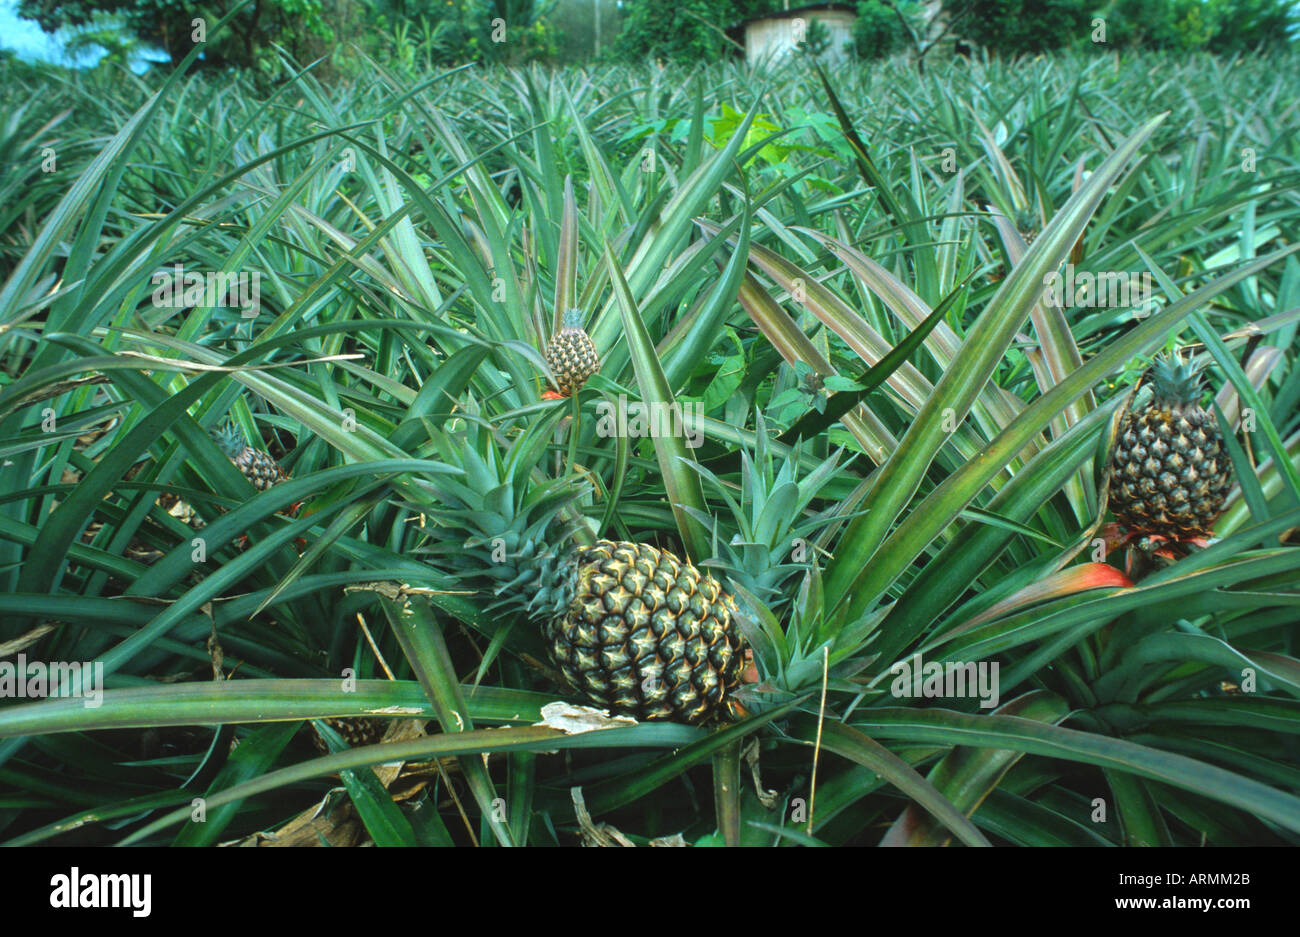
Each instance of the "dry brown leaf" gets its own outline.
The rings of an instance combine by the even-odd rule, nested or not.
[[[611,716],[607,710],[558,702],[546,703],[541,709],[542,721],[533,725],[559,730],[569,735],[607,729],[628,727],[637,725],[637,720],[626,716]]]

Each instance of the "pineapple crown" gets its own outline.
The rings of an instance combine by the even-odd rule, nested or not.
[[[724,483],[701,465],[688,462],[730,507],[738,534],[726,540],[716,518],[687,506],[686,510],[712,531],[717,561],[708,564],[723,570],[730,580],[774,608],[781,609],[789,602],[788,589],[789,581],[815,567],[811,542],[829,523],[831,511],[809,516],[807,507],[837,474],[841,452],[834,453],[805,475],[801,470],[803,455],[802,442],[796,443],[789,457],[779,461],[769,446],[765,423],[760,412],[754,457],[742,450],[739,502]]]
[[[242,430],[230,420],[218,427],[211,428],[209,432],[218,446],[228,458],[235,460],[247,446],[247,440]]]
[[[562,329],[569,329],[584,330],[584,323],[585,315],[581,309],[575,308],[570,308],[564,312],[562,320]]]
[[[419,507],[447,532],[437,538],[439,545],[424,549],[432,565],[473,587],[497,595],[494,610],[508,614],[521,613],[530,619],[552,618],[567,608],[574,592],[576,569],[567,561],[576,529],[574,506],[586,489],[570,476],[539,482],[533,476],[542,462],[553,424],[546,420],[515,438],[504,451],[491,427],[469,418],[462,433],[437,433],[430,438],[444,463],[463,470],[455,475],[438,475],[428,480],[439,505]]]
[[[1162,355],[1155,360],[1149,373],[1155,400],[1177,406],[1185,406],[1198,403],[1202,394],[1200,368],[1191,362],[1183,362],[1174,356]]]

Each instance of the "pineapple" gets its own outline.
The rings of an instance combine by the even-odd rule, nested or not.
[[[557,572],[564,583],[557,594],[569,598],[553,605],[544,627],[552,658],[570,686],[615,713],[643,719],[676,719],[697,724],[719,710],[727,693],[739,686],[744,653],[736,621],[738,610],[732,597],[713,579],[669,552],[644,543],[602,540],[591,546],[578,546]]]
[[[1223,437],[1214,414],[1200,407],[1201,383],[1197,368],[1171,358],[1157,359],[1151,371],[1153,397],[1145,407],[1124,417],[1113,459],[1109,491],[1111,507],[1122,524],[1142,534],[1163,536],[1176,542],[1210,536],[1232,480],[1230,462],[1222,444]]]
[[[545,350],[544,357],[555,377],[555,383],[562,396],[572,397],[600,367],[600,360],[594,344],[582,326],[583,313],[577,309],[570,309],[564,315],[562,329],[552,337]]]
[[[376,744],[382,741],[389,724],[389,720],[367,717],[345,717],[341,718],[326,718],[322,721],[339,734],[350,747],[359,747]],[[313,729],[312,734],[314,746],[323,753],[328,753],[328,746],[320,734]]]
[[[1038,218],[1034,211],[1028,208],[1017,210],[1014,222],[1022,238],[1027,246],[1032,245],[1038,234],[1036,229]]]
[[[729,693],[740,686],[745,651],[735,601],[715,580],[670,552],[642,542],[593,540],[584,522],[576,519],[575,502],[581,495],[572,477],[538,483],[534,471],[545,451],[549,433],[540,425],[516,438],[509,453],[500,453],[490,431],[471,420],[464,440],[435,435],[434,441],[446,463],[464,469],[464,477],[435,476],[431,481],[443,505],[430,512],[452,535],[439,537],[441,558],[433,564],[498,597],[493,614],[522,617],[539,627],[559,676],[577,693],[614,713],[650,720],[663,718],[699,724],[724,711]]]
[[[253,486],[260,491],[265,491],[287,477],[274,458],[266,452],[249,446],[242,431],[232,423],[227,422],[223,427],[211,431],[211,435],[225,454]]]

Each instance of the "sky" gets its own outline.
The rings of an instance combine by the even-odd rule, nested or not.
[[[98,51],[85,53],[74,59],[63,52],[62,43],[58,36],[44,33],[36,23],[18,17],[16,11],[18,0],[0,0],[0,49],[14,50],[22,59],[29,61],[41,60],[67,65],[93,65],[103,54]],[[133,64],[133,70],[140,72],[145,67],[142,61]]]
[[[38,59],[66,64],[70,64],[68,57],[62,53],[60,42],[53,36],[45,33],[33,22],[21,19],[16,15],[17,0],[0,0],[0,48],[15,50],[21,58],[29,61]]]

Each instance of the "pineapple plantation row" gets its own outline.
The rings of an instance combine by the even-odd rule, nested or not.
[[[410,83],[376,63],[364,83],[323,85],[303,70],[273,89],[178,70],[165,80],[0,66],[0,841],[10,844],[813,844],[1220,845],[1300,843],[1300,365],[1300,155],[1297,62],[1107,56],[812,69],[802,62],[765,77],[734,68],[454,69]]]

